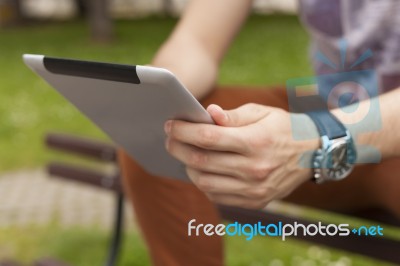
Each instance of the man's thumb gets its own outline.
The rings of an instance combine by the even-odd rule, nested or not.
[[[268,113],[266,108],[263,106],[255,104],[246,104],[235,109],[231,110],[223,110],[219,105],[211,104],[207,109],[207,110],[217,125],[225,126],[230,127],[236,127],[245,126],[253,123],[264,117]]]

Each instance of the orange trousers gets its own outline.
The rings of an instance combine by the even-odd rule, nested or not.
[[[193,266],[224,265],[223,238],[214,236],[204,236],[188,237],[187,224],[192,219],[196,219],[196,224],[205,223],[217,224],[221,222],[219,214],[214,205],[207,197],[192,184],[148,174],[125,153],[120,151],[120,165],[122,170],[124,190],[133,204],[134,210],[144,238],[148,246],[153,265],[189,265]],[[353,210],[368,207],[382,207],[391,211],[400,217],[400,180],[398,176],[400,172],[400,159],[395,159],[376,164],[357,166],[351,176],[342,181],[318,185],[311,182],[307,182],[294,191],[286,200],[294,203],[332,210]],[[287,97],[284,89],[278,88],[257,88],[226,87],[216,89],[201,103],[205,106],[215,102],[225,109],[232,109],[247,103],[255,103],[288,109]]]

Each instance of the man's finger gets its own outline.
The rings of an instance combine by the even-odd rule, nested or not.
[[[248,152],[245,141],[241,137],[241,135],[236,128],[216,126],[217,125],[199,124],[176,120],[170,120],[165,125],[165,130],[168,136],[184,143],[208,150],[221,151],[240,153],[244,153]]]
[[[246,167],[247,161],[244,156],[239,155],[234,153],[218,152],[210,151],[202,149],[177,141],[173,139],[168,139],[166,144],[168,152],[174,157],[188,166],[199,170],[204,172],[208,172],[218,174],[231,176],[243,179],[243,177],[237,176],[242,172],[241,170]]]
[[[210,200],[216,203],[229,206],[233,206],[245,208],[250,209],[260,209],[264,208],[267,204],[268,203],[260,200],[255,200],[242,196],[238,195],[226,194],[222,194],[206,193],[206,194]]]
[[[197,170],[193,168],[187,167],[187,173],[190,178],[196,186],[200,188],[204,192],[211,193],[215,193],[222,194],[220,193],[229,194],[227,193],[234,194],[244,196],[248,195],[249,186],[249,182],[244,181],[240,179],[230,176],[218,175]]]

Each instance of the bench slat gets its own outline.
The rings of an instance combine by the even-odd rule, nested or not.
[[[119,178],[119,174],[106,174],[93,170],[73,165],[69,165],[64,163],[53,162],[48,165],[47,170],[50,176],[53,177],[64,178],[64,179],[76,181],[102,188],[114,191],[121,191],[120,181]]]
[[[78,155],[102,161],[109,162],[113,162],[117,161],[117,152],[115,146],[111,144],[105,143],[100,141],[96,141],[89,139],[78,137],[62,134],[51,133],[46,136],[45,142],[48,147],[55,150],[61,151]]]

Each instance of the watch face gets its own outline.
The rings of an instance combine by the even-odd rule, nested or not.
[[[347,140],[341,139],[337,140],[334,140],[331,147],[329,148],[325,157],[322,163],[322,174],[330,179],[337,180],[341,179],[349,175],[353,168],[353,164],[351,164],[348,158],[348,149],[346,141]]]

